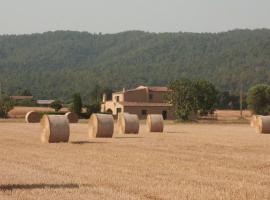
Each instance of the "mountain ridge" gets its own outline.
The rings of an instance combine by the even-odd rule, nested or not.
[[[4,90],[11,95],[17,94],[20,88],[28,88],[37,98],[55,98],[68,99],[73,92],[80,92],[86,100],[90,97],[92,89],[98,84],[103,87],[108,87],[117,90],[123,87],[130,88],[140,85],[166,85],[172,80],[182,77],[194,79],[206,79],[214,83],[218,89],[237,92],[241,78],[245,91],[252,85],[258,83],[270,83],[270,29],[243,30],[239,30],[217,33],[188,33],[184,32],[174,33],[154,33],[139,31],[128,31],[115,34],[93,34],[85,32],[67,31],[59,31],[25,35],[0,35],[0,80],[4,86]]]

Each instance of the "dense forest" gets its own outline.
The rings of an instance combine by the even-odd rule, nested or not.
[[[214,83],[219,90],[238,93],[241,81],[246,91],[251,85],[258,83],[270,83],[270,30],[266,29],[258,30],[237,30],[220,33],[152,33],[137,31],[132,31],[115,34],[92,34],[85,32],[59,31],[40,34],[22,35],[0,35],[0,79],[4,92],[10,95],[15,95],[23,89],[28,89],[37,98],[50,99],[54,98],[67,99],[74,93],[80,92],[85,100],[90,98],[91,92],[96,85],[117,90],[123,87],[129,88],[141,85],[167,85],[170,81],[183,77],[194,79],[205,79]]]

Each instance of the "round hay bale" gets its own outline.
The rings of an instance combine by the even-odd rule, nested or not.
[[[149,114],[147,117],[147,121],[146,121],[148,128],[149,132],[163,132],[164,125],[163,122],[163,116],[158,114]]]
[[[114,120],[112,115],[104,114],[92,114],[88,124],[89,128],[89,137],[92,138],[108,137],[112,137],[113,136],[114,128]]]
[[[79,119],[77,114],[72,112],[67,112],[65,115],[65,117],[66,115],[69,121],[69,123],[78,123],[78,121]]]
[[[132,114],[124,113],[118,115],[118,132],[121,134],[138,134],[139,132],[139,119],[137,115],[136,114]]]
[[[65,115],[44,115],[41,120],[41,125],[43,130],[42,133],[41,138],[42,142],[52,143],[67,142],[69,141],[70,131],[70,129],[68,119]]]
[[[270,134],[270,116],[259,116],[257,122],[256,129],[258,133],[265,134]]]
[[[25,116],[25,122],[28,123],[39,123],[41,119],[41,117],[37,112],[32,111],[28,112]]]

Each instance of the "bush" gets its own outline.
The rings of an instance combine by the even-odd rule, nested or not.
[[[63,103],[59,100],[55,100],[55,101],[51,103],[50,107],[52,108],[57,112],[63,107],[62,104]]]
[[[174,104],[176,117],[179,119],[185,120],[189,120],[197,111],[197,107],[196,90],[194,83],[190,80],[186,79],[182,79],[171,82],[170,87],[172,91],[168,96],[170,103]]]
[[[217,100],[217,91],[214,85],[207,81],[194,81],[187,79],[182,79],[171,82],[170,87],[172,91],[168,96],[169,102],[173,104],[175,108],[175,113],[177,118],[183,120],[188,120],[192,119],[192,120],[196,119],[198,113],[203,116],[214,112]]]
[[[270,86],[262,84],[252,87],[248,92],[247,100],[248,106],[248,107],[254,114],[263,115],[268,115],[270,110]]]
[[[209,114],[214,112],[216,103],[217,103],[217,97],[218,93],[214,85],[211,83],[207,81],[197,81],[195,84],[196,91],[196,95],[198,111],[201,116],[205,116]]]
[[[45,111],[43,112],[38,112],[38,114],[42,117],[44,115],[65,115],[65,112],[55,112],[47,111],[49,112]]]
[[[70,109],[70,111],[76,113],[79,117],[82,111],[82,101],[81,96],[78,92],[77,94],[74,94],[72,98],[72,103]]]
[[[87,119],[94,113],[99,113],[100,111],[101,106],[100,105],[99,103],[97,103],[93,104],[84,106],[86,107],[86,111],[85,113],[81,113],[81,117]]]
[[[14,103],[9,97],[5,97],[1,99],[0,100],[0,117],[5,118],[9,117],[8,116],[8,112],[13,109],[14,105]]]
[[[26,100],[22,100],[15,103],[16,106],[23,106],[32,107],[37,106],[33,101],[29,99],[24,99]]]

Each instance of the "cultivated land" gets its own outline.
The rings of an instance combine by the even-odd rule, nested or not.
[[[16,122],[12,123],[0,123],[0,199],[28,199],[32,200],[43,199],[120,199],[214,199],[270,199],[270,135],[259,135],[247,124],[176,124],[170,123],[166,124],[165,134],[155,133],[147,133],[144,123],[139,135],[118,136],[110,139],[88,139],[87,132],[87,124],[79,124],[71,125],[71,141],[67,144],[41,144],[39,138],[41,130],[39,124],[27,124]]]

